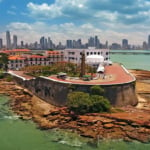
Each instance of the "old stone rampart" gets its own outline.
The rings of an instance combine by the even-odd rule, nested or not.
[[[77,91],[89,92],[92,85],[87,85],[73,84],[62,82],[58,82],[45,77],[39,77],[34,79],[26,80],[25,79],[18,76],[13,76],[16,83],[25,88],[26,88],[34,94],[42,99],[47,102],[57,106],[62,106],[66,105],[67,97],[68,92]],[[105,90],[105,95],[114,107],[115,106],[119,106],[136,105],[138,101],[135,90],[135,81],[136,83],[135,79],[134,81],[128,83],[111,85],[101,85]]]

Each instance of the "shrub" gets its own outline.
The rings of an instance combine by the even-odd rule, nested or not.
[[[91,97],[88,93],[80,92],[71,92],[73,93],[69,93],[67,99],[67,104],[70,110],[77,114],[92,113],[105,112],[109,111],[111,106],[108,100],[102,96],[96,95],[91,95]]]
[[[89,109],[91,105],[90,97],[88,93],[80,92],[71,92],[73,93],[69,93],[67,97],[67,104],[70,109],[71,110],[75,112],[77,114],[83,114],[90,111],[89,110]]]
[[[97,112],[108,112],[109,111],[111,107],[110,103],[107,99],[102,96],[94,95],[93,94],[90,98],[91,101],[90,112],[96,113]]]
[[[93,95],[104,95],[104,89],[98,85],[95,85],[91,87],[90,90],[90,94]]]

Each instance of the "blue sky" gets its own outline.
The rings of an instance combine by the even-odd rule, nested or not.
[[[11,35],[16,34],[18,37],[18,41],[23,40],[27,42],[33,42],[38,41],[41,36],[45,36],[46,37],[50,36],[53,41],[56,42],[60,41],[65,42],[66,39],[75,39],[82,38],[84,44],[90,36],[98,35],[98,36],[103,44],[108,39],[109,43],[116,42],[120,43],[123,38],[129,39],[129,43],[134,44],[142,44],[143,41],[147,40],[148,34],[150,34],[150,0],[0,0],[0,38],[3,38],[5,42],[5,34],[6,30],[10,30]]]

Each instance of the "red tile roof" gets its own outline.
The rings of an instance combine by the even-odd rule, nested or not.
[[[34,55],[29,55],[28,58],[48,58],[46,56]]]
[[[12,60],[25,60],[26,58],[18,56],[18,55],[14,56],[9,56],[9,58],[7,59]]]
[[[48,54],[53,55],[61,55],[61,52],[57,51],[46,51]]]
[[[7,53],[8,54],[12,52],[30,52],[30,50],[28,49],[15,49],[11,50],[5,50],[1,52],[3,53]]]
[[[18,52],[30,52],[32,50],[26,49],[14,49],[9,51]]]

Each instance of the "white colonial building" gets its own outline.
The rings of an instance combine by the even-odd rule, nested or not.
[[[93,47],[91,47],[87,49],[65,49],[64,52],[64,61],[69,62],[77,63],[77,64],[81,63],[81,58],[83,51],[85,55],[85,58],[90,55],[100,55],[104,57],[104,61],[106,61],[110,60],[109,51],[109,49],[96,49]]]

